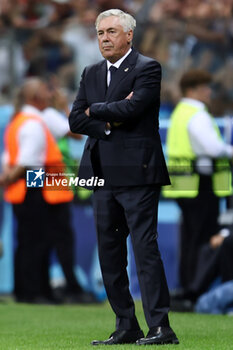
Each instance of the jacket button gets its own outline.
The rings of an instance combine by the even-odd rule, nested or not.
[[[143,168],[147,168],[147,164],[143,164]]]

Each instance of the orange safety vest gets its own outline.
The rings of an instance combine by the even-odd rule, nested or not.
[[[53,174],[56,170],[56,174],[64,174],[65,166],[62,159],[62,155],[51,133],[41,119],[33,115],[29,116],[19,112],[12,120],[8,126],[4,135],[5,147],[9,156],[9,166],[13,166],[16,165],[17,158],[19,150],[18,137],[18,133],[23,124],[29,120],[37,120],[43,127],[46,137],[46,141],[45,170],[46,173],[52,172]],[[57,204],[66,202],[70,202],[73,198],[73,193],[68,187],[66,188],[62,187],[61,181],[57,184],[48,188],[44,185],[42,192],[45,201],[51,204]],[[7,187],[4,193],[4,200],[13,204],[19,204],[23,202],[25,198],[27,190],[26,185],[26,178],[21,178]],[[55,178],[63,180],[65,178],[64,175],[59,175]]]

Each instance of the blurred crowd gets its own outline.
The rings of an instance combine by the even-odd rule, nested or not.
[[[53,84],[68,89],[71,102],[77,90],[83,68],[87,65],[94,63],[101,58],[97,45],[95,26],[95,19],[99,12],[112,8],[119,8],[134,15],[137,20],[137,29],[135,35],[134,46],[146,55],[156,58],[162,65],[163,69],[162,100],[161,117],[168,117],[180,97],[177,84],[183,72],[191,68],[202,68],[214,74],[214,97],[212,105],[212,113],[217,116],[232,114],[233,108],[233,49],[233,0],[82,0],[0,0],[0,83],[1,101],[12,97],[14,89],[22,82],[25,77],[34,76],[44,77]]]

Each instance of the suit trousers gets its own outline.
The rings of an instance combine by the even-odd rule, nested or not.
[[[169,294],[163,265],[157,243],[157,215],[160,187],[151,185],[144,186],[118,187],[112,187],[108,184],[106,187],[95,189],[94,194],[94,210],[97,232],[99,256],[103,279],[109,301],[113,310],[116,315],[116,329],[140,329],[135,314],[135,306],[129,288],[129,282],[127,272],[127,237],[130,233],[135,259],[145,317],[149,328],[157,326],[168,326]]]

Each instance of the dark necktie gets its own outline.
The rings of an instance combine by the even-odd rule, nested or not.
[[[110,81],[109,85],[110,85],[112,81],[117,70],[117,68],[116,67],[112,65],[112,67],[111,65],[109,69],[110,73]]]

